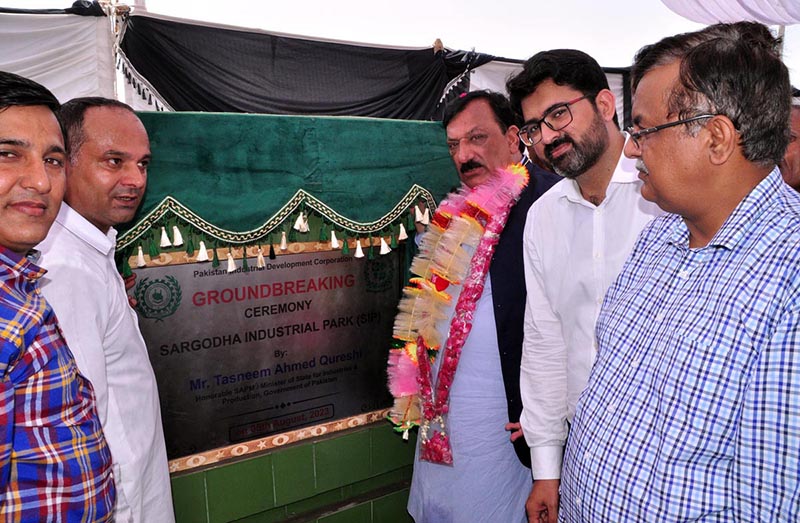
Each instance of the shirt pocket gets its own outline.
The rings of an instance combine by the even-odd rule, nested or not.
[[[674,334],[658,348],[661,352],[660,364],[662,379],[657,388],[660,397],[658,418],[667,458],[681,459],[690,457],[693,461],[704,456],[711,460],[730,453],[737,425],[746,376],[737,358],[738,351],[733,344],[712,344],[678,334]]]

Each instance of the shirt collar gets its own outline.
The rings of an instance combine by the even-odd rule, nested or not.
[[[524,167],[530,171],[532,170],[532,162],[526,151],[522,156],[520,162]]]
[[[628,158],[621,152],[618,162],[612,175],[607,193],[607,198],[611,193],[610,185],[614,184],[621,184],[639,182],[638,171],[636,168],[636,160]],[[556,185],[552,190],[559,190],[561,197],[564,197],[574,203],[578,203],[585,202],[577,182],[573,179],[565,179]]]
[[[19,254],[0,245],[0,265],[2,265],[16,277],[22,276],[27,280],[32,281],[37,280],[48,271],[36,265],[24,255]]]
[[[105,256],[108,256],[114,250],[116,242],[116,231],[112,226],[105,235],[94,225],[64,202],[61,206],[56,221],[66,229],[91,246]]]
[[[733,248],[741,239],[753,223],[758,221],[761,215],[770,207],[776,203],[784,183],[777,166],[772,172],[753,189],[737,206],[711,241],[710,244],[729,248]]]
[[[707,245],[733,249],[750,228],[768,208],[775,204],[782,190],[784,184],[778,168],[776,166],[771,173],[757,185],[736,207]],[[680,245],[688,245],[689,231],[682,219],[676,219],[670,236],[669,243]]]

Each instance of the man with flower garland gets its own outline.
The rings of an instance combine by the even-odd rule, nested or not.
[[[530,489],[529,453],[522,441],[511,443],[506,430],[516,429],[521,409],[519,390],[519,370],[522,344],[525,289],[522,265],[522,234],[527,210],[534,201],[558,181],[557,177],[535,166],[521,155],[518,136],[518,118],[503,95],[486,91],[477,91],[461,96],[449,105],[443,119],[448,147],[461,182],[465,187],[474,188],[487,183],[498,169],[503,169],[514,163],[523,162],[529,173],[529,183],[511,210],[494,252],[482,293],[476,302],[472,327],[463,346],[450,392],[446,423],[452,449],[452,466],[420,460],[420,448],[415,461],[408,510],[417,523],[449,521],[458,522],[481,522],[488,521],[521,522],[525,520],[524,502]],[[445,329],[450,325],[449,319],[443,325]],[[437,361],[433,376],[441,362]]]

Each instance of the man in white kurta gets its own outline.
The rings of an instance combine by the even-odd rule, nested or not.
[[[111,451],[118,497],[115,513],[116,523],[174,523],[170,483],[156,382],[136,314],[129,304],[124,284],[114,261],[116,234],[113,225],[130,220],[139,204],[146,184],[146,170],[150,152],[146,133],[140,121],[127,106],[109,105],[102,99],[79,99],[65,104],[65,124],[70,145],[70,160],[67,167],[67,196],[47,237],[37,248],[42,252],[41,265],[49,270],[42,283],[42,292],[55,311],[81,373],[91,381],[95,392],[100,420]]]
[[[663,211],[640,196],[641,185],[635,163],[622,155],[625,137],[619,130],[615,116],[616,104],[602,69],[592,57],[574,49],[539,52],[526,62],[523,72],[508,82],[508,89],[526,119],[519,135],[524,143],[564,178],[529,208],[523,240],[524,265],[527,290],[520,382],[523,410],[520,421],[530,451],[534,484],[526,506],[529,521],[556,522],[558,512],[558,493],[564,445],[577,400],[585,386],[596,355],[594,328],[605,293],[618,275],[641,229]]]

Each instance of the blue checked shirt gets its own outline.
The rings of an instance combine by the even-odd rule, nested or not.
[[[706,248],[689,249],[689,233],[680,216],[668,215],[658,218],[644,230],[618,278],[607,293],[597,326],[599,353],[587,387],[580,398],[565,452],[560,517],[568,522],[800,521],[800,206],[800,197],[783,183],[777,168],[740,203]]]
[[[111,522],[115,498],[115,490],[111,469],[111,457],[101,430],[95,407],[94,393],[89,382],[79,375],[73,357],[62,336],[52,309],[38,292],[37,280],[46,272],[26,259],[0,246],[0,522]]]

